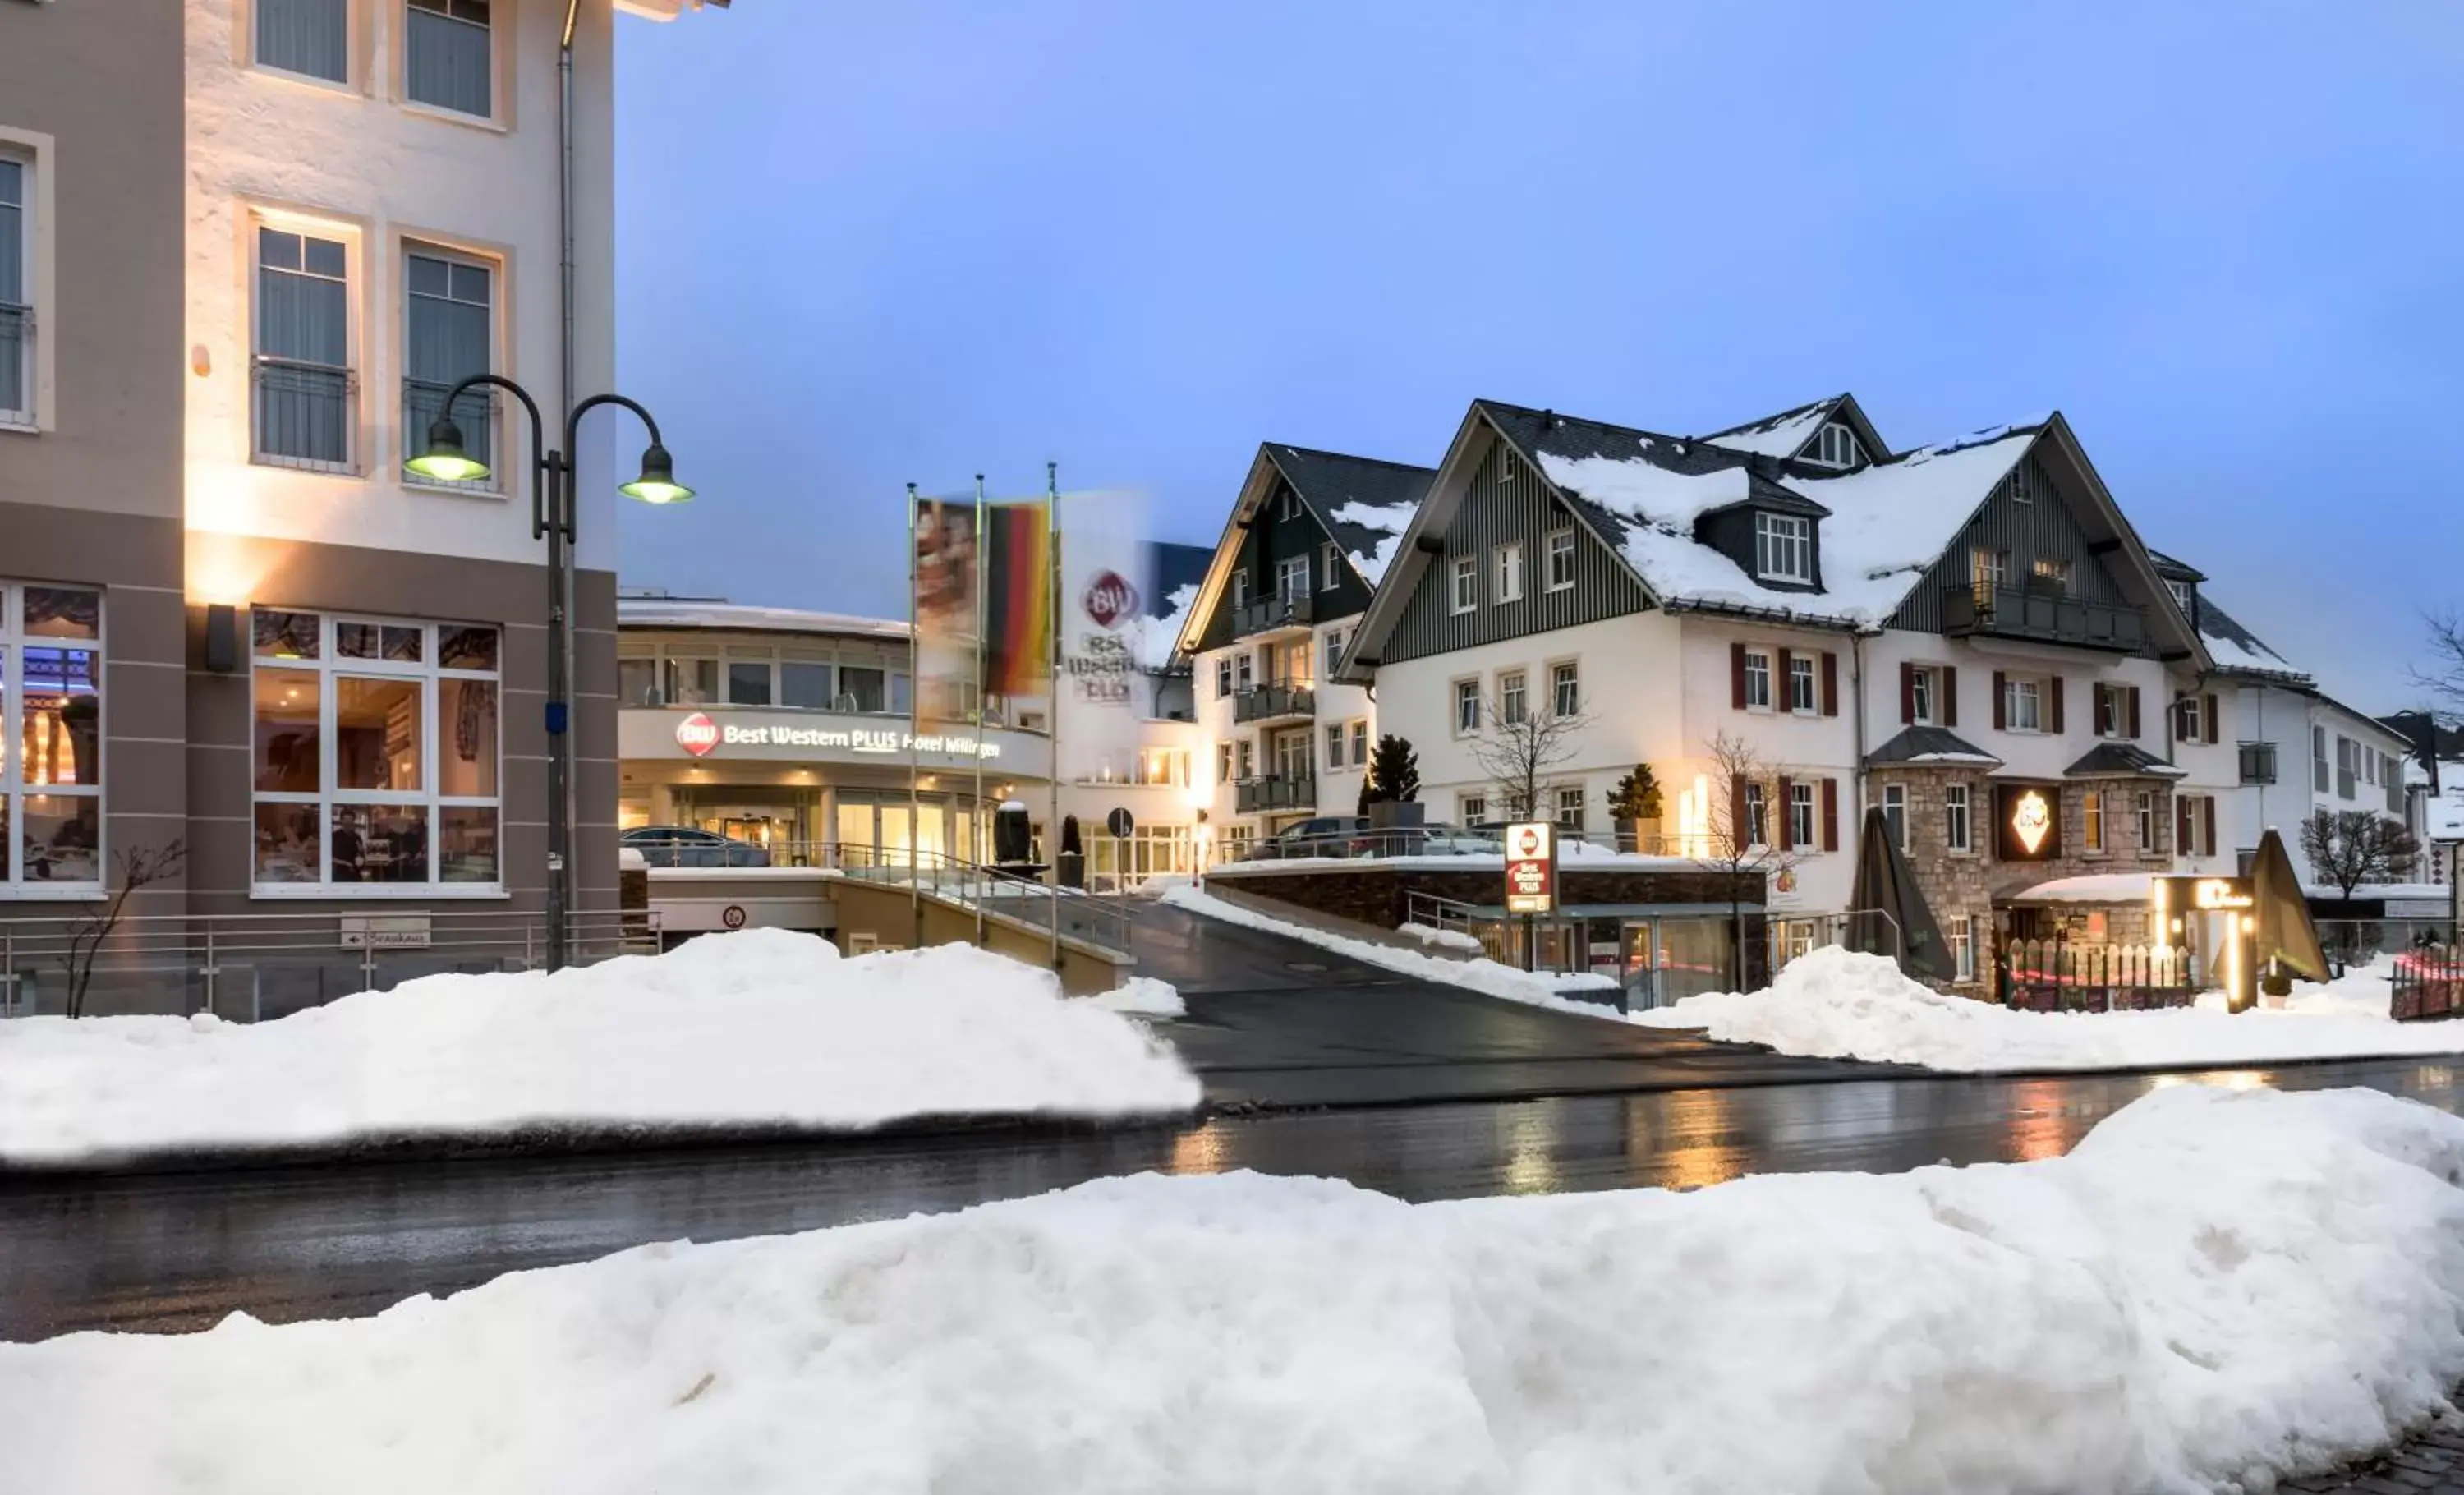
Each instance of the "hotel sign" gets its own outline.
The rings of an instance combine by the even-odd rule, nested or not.
[[[717,722],[702,712],[695,712],[679,720],[673,732],[677,744],[693,757],[701,758],[723,747],[826,749],[864,755],[895,756],[913,752],[932,756],[952,756],[988,760],[1001,757],[1001,744],[975,736],[930,734],[918,737],[902,729],[814,726],[756,716]]]
[[[1554,824],[1543,822],[1510,824],[1506,830],[1504,866],[1507,912],[1511,914],[1543,914],[1555,912],[1557,877],[1557,846]]]
[[[1996,859],[2007,862],[2049,861],[2060,854],[2060,793],[2059,788],[2007,784],[1995,786]]]

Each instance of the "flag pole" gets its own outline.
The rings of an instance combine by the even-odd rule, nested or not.
[[[922,945],[923,917],[920,889],[920,869],[913,865],[916,824],[920,817],[919,772],[920,762],[916,740],[921,734],[925,675],[922,667],[918,597],[920,553],[918,524],[921,510],[915,483],[907,484],[910,517],[909,540],[910,579],[909,586],[911,660],[910,718],[907,746],[910,762],[910,820],[908,824],[908,858],[911,888],[911,948]]]
[[[990,866],[990,859],[984,855],[983,840],[988,822],[983,811],[985,782],[984,745],[989,721],[985,691],[985,659],[987,590],[980,576],[974,590],[976,641],[974,692],[975,762],[974,802],[969,813],[973,818],[970,846],[975,862]],[[984,476],[976,473],[975,529],[979,539],[985,534]],[[976,944],[982,946],[986,939],[985,897],[989,894],[979,890],[976,898]],[[973,872],[963,874],[972,882]]]
[[[1062,715],[1061,632],[1061,539],[1058,522],[1057,461],[1047,461],[1046,522],[1047,526],[1048,602],[1046,621],[1049,635],[1047,667],[1050,693],[1048,727],[1049,765],[1048,769],[1049,819],[1054,854],[1050,858],[1053,899],[1050,956],[1054,971],[1062,967],[1060,852],[1062,827],[1060,783],[1062,770],[1059,729]]]

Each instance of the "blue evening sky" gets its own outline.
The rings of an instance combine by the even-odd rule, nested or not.
[[[2215,599],[2357,707],[2404,705],[2423,610],[2463,603],[2464,373],[2464,8],[2448,3],[2153,4],[1465,3],[1419,0],[944,4],[747,0],[673,23],[619,25],[621,386],[652,405],[701,503],[624,518],[624,581],[774,605],[903,614],[903,486],[1031,492],[1056,458],[1065,487],[1144,491],[1163,538],[1211,542],[1262,438],[1431,464],[1478,395],[1682,433],[1709,429],[1848,388],[1899,448],[2059,407],[2147,542],[2204,567]]]

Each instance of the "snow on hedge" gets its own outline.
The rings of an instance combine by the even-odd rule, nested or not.
[[[2237,1092],[2180,1086],[2111,1116],[2063,1159],[1892,1175],[1767,1176],[1685,1194],[1647,1191],[1410,1205],[1331,1181],[1249,1176],[1111,1178],[1042,1198],[774,1239],[641,1248],[588,1264],[515,1274],[448,1300],[411,1299],[372,1319],[269,1328],[240,1316],[190,1336],[77,1335],[0,1348],[0,1489],[198,1495],[532,1495],[532,1491],[994,1492],[1497,1495],[1548,1491],[2158,1491],[2255,1486],[2379,1447],[2437,1408],[2464,1367],[2464,1121],[2374,1092]]]
[[[0,1023],[0,1163],[99,1163],[166,1152],[341,1147],[391,1139],[530,1137],[633,1128],[867,1130],[915,1116],[1008,1114],[1111,1118],[1190,1111],[1201,1088],[1177,1056],[1139,1025],[1091,1002],[1063,1000],[1052,974],[966,946],[841,958],[825,939],[777,930],[706,935],[661,956],[627,957],[556,974],[436,975],[258,1024],[228,1024],[208,1017],[32,1018]]]
[[[1713,1040],[1762,1044],[1787,1054],[1904,1063],[1958,1071],[2021,1071],[2252,1064],[2307,1059],[2464,1052],[2464,1025],[2432,1022],[2398,1023],[2388,1018],[2385,967],[2357,971],[2331,987],[2298,985],[2286,1008],[2229,1014],[2212,993],[2197,1007],[2106,1013],[2032,1013],[1936,992],[1905,978],[1888,958],[1826,946],[1791,962],[1763,992],[1703,995],[1633,1015],[1633,1022],[1657,1026],[1705,1029]]]

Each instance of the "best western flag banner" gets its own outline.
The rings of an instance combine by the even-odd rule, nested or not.
[[[980,505],[973,499],[927,499],[918,500],[913,513],[913,716],[919,733],[929,723],[957,724],[976,721],[973,703],[979,669]]]
[[[1004,703],[1049,694],[1054,649],[1054,573],[1049,505],[1045,501],[990,504],[983,509],[982,582],[985,599],[981,677],[985,695]]]

